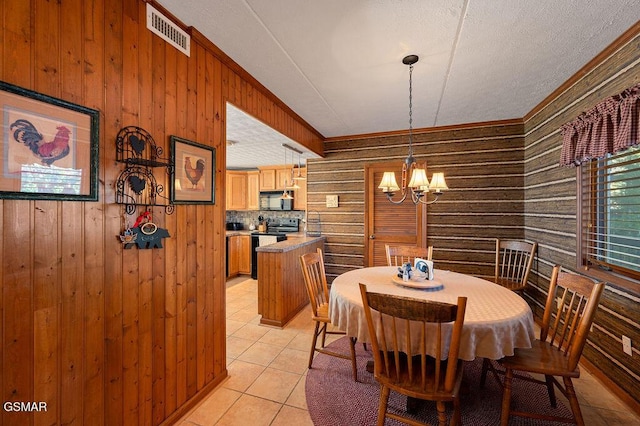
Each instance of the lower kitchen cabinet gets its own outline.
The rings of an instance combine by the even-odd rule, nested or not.
[[[251,237],[248,235],[241,235],[240,238],[239,269],[239,274],[246,275],[251,275]]]
[[[238,275],[250,275],[251,271],[251,237],[248,235],[232,235],[227,237],[227,277],[234,277]]]

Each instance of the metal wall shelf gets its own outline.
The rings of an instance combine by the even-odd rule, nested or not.
[[[174,207],[170,202],[169,197],[164,195],[164,186],[158,182],[153,172],[153,168],[164,168],[170,178],[173,173],[173,165],[170,159],[162,157],[163,149],[157,146],[151,135],[143,129],[135,126],[129,126],[121,129],[116,138],[116,161],[125,164],[125,168],[120,174],[116,182],[116,203],[125,205],[125,213],[134,215],[139,205],[147,208],[155,206],[164,207],[165,213],[170,214],[174,212]]]

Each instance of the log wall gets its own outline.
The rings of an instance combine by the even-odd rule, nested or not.
[[[531,274],[534,285],[527,293],[530,303],[538,316],[542,312],[551,270],[556,263],[570,270],[577,271],[576,246],[576,221],[577,195],[576,168],[558,166],[562,142],[560,127],[608,96],[617,94],[640,82],[640,23],[636,25],[558,90],[552,94],[543,107],[536,109],[525,118],[525,162],[524,166],[525,184],[525,236],[527,240],[538,242],[538,268]],[[640,283],[635,282],[623,287],[614,283],[608,283],[603,294],[593,327],[583,353],[584,357],[602,373],[602,377],[623,390],[628,395],[621,395],[640,413],[640,350]],[[622,352],[621,335],[629,336],[634,344],[633,357]]]
[[[437,171],[444,171],[449,188],[436,204],[428,206],[427,229],[427,245],[434,245],[434,260],[438,268],[447,269],[484,276],[493,276],[493,263],[495,256],[495,238],[524,238],[524,215],[523,184],[524,148],[523,127],[520,120],[511,122],[489,123],[452,128],[420,129],[414,130],[414,156],[418,162],[426,159],[428,176]],[[396,133],[350,138],[333,138],[325,142],[325,159],[308,160],[308,210],[320,212],[322,233],[327,237],[325,262],[329,281],[341,273],[365,266],[364,255],[365,164],[386,161],[397,161],[399,165],[407,155],[408,135]],[[331,193],[339,196],[339,208],[325,208],[326,198]]]
[[[13,413],[0,410],[0,424],[12,425],[45,424],[158,424],[176,419],[226,376],[225,329],[225,210],[225,103],[226,99],[291,138],[321,153],[323,139],[294,113],[193,28],[191,57],[185,56],[146,29],[145,2],[137,0],[5,0],[0,3],[0,14],[3,23],[0,38],[0,80],[100,111],[99,202],[0,200],[0,315],[0,352],[2,401],[46,401],[47,412]],[[122,126],[137,125],[149,131],[167,156],[170,152],[169,137],[173,134],[217,149],[215,205],[178,205],[172,215],[165,215],[163,209],[153,208],[154,221],[171,233],[161,250],[123,250],[117,237],[124,229],[123,207],[115,204],[114,183],[123,166],[115,162],[115,137]],[[166,175],[162,170],[155,175],[168,188]]]

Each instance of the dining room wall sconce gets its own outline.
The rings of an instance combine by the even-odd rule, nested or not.
[[[443,172],[433,173],[431,182],[428,181],[425,169],[418,168],[413,154],[412,111],[412,78],[413,66],[420,58],[416,55],[409,55],[403,58],[403,64],[409,65],[409,147],[408,154],[404,161],[401,174],[401,181],[402,187],[399,186],[396,179],[395,173],[391,171],[385,171],[378,188],[384,192],[391,203],[398,204],[403,203],[409,194],[413,203],[432,204],[438,201],[439,196],[448,189]],[[436,198],[430,201],[426,201],[426,194],[432,190]],[[393,197],[397,191],[401,191],[401,198],[395,201]]]

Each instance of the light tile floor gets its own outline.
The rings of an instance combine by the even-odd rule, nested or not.
[[[305,384],[309,349],[314,325],[310,318],[309,305],[282,329],[259,325],[259,316],[257,312],[257,281],[241,278],[230,282],[227,289],[227,357],[229,377],[176,424],[183,426],[194,426],[226,425],[230,426],[291,425],[301,426],[313,424],[308,414],[305,395]],[[583,368],[580,379],[574,381],[586,422],[588,426],[640,425],[640,416],[634,414],[615,396]]]

